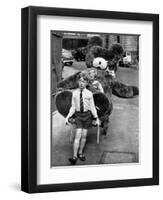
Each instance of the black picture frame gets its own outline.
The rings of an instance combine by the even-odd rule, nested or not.
[[[31,7],[22,8],[21,15],[21,90],[21,159],[21,190],[29,193],[63,191],[73,190],[94,189],[106,188],[125,187],[137,186],[158,185],[159,183],[159,14],[130,13],[126,12],[115,12],[109,11],[89,10],[75,9],[59,8],[41,7],[29,6]],[[144,21],[149,21],[153,23],[153,98],[153,162],[153,178],[147,178],[106,181],[87,182],[77,183],[50,184],[44,185],[38,185],[37,182],[37,16],[40,15],[58,16],[85,17],[89,18],[116,19]]]

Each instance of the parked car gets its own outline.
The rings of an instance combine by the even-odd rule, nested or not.
[[[124,64],[131,64],[132,59],[131,54],[131,53],[126,51],[124,56],[123,59]]]
[[[62,49],[62,61],[64,65],[72,66],[70,65],[72,65],[74,61],[74,57],[72,55],[71,51],[64,49]]]
[[[126,51],[124,54],[124,55],[122,59],[119,63],[119,66],[122,67],[130,67],[131,65],[132,58],[131,53]]]

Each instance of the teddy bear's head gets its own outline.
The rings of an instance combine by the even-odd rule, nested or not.
[[[115,74],[117,69],[116,67],[117,66],[113,64],[115,63],[111,63],[104,59],[105,58],[99,57],[95,57],[97,58],[94,58],[93,62],[93,66],[94,68],[107,71],[109,75],[110,75],[114,78],[115,78]]]

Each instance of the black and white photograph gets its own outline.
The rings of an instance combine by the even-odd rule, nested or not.
[[[140,132],[139,115],[139,47],[139,42],[141,35],[135,34],[103,33],[77,32],[50,30],[51,54],[51,144],[51,167],[68,167],[77,166],[110,165],[122,165],[139,164],[141,156],[140,153],[140,140],[141,136]]]
[[[22,190],[30,193],[41,192],[78,190],[153,185],[159,185],[159,59],[159,16],[154,14],[119,12],[109,11],[39,7],[30,6],[22,9],[22,111],[22,166]]]

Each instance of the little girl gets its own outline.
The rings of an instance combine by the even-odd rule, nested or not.
[[[100,82],[96,79],[97,75],[97,70],[93,68],[89,68],[91,69],[86,69],[88,70],[81,72],[87,77],[88,83],[88,89],[92,91],[93,93],[96,92],[100,92],[104,93],[104,92],[103,88]]]

